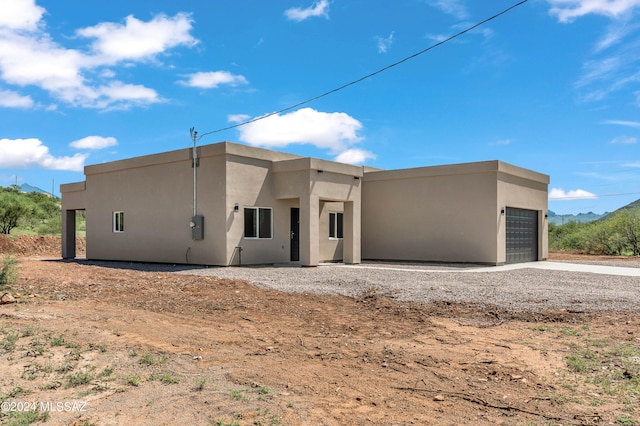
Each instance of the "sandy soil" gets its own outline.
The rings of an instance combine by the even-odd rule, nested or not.
[[[34,249],[20,252],[19,281],[8,291],[20,302],[0,305],[0,421],[3,425],[27,416],[50,424],[141,425],[180,424],[211,425],[453,425],[484,424],[525,425],[638,424],[640,420],[640,320],[637,312],[571,313],[563,310],[519,313],[516,320],[502,318],[500,307],[480,309],[472,305],[443,303],[423,304],[399,303],[374,291],[359,298],[289,293],[260,289],[240,281],[95,266],[72,262],[33,260],[27,257],[53,255],[44,246],[50,243],[56,253],[59,245],[33,237]],[[573,365],[578,356],[593,362],[585,369]]]

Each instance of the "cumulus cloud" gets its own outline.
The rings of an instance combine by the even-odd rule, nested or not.
[[[360,149],[352,148],[353,149],[348,149],[335,157],[335,161],[343,163],[358,165],[365,163],[367,160],[377,158],[374,154],[369,151],[364,150]]]
[[[68,145],[77,149],[90,149],[94,150],[107,148],[118,144],[116,138],[112,137],[90,136],[86,137],[72,142]]]
[[[125,108],[135,105],[146,105],[163,101],[153,89],[116,80],[114,71],[106,67],[153,60],[179,46],[191,47],[199,42],[189,34],[193,25],[189,14],[179,13],[172,17],[157,15],[149,21],[141,21],[130,15],[121,23],[105,22],[75,31],[77,38],[93,41],[89,48],[79,49],[68,48],[57,42],[45,30],[45,9],[36,5],[33,0],[4,0],[0,20],[0,80],[11,85],[21,87],[33,86],[42,89],[59,101],[76,106],[91,108]],[[26,101],[23,96],[18,106],[25,107]]]
[[[291,8],[285,11],[285,15],[288,19],[293,21],[300,22],[312,17],[322,17],[329,18],[329,0],[321,0],[306,8]]]
[[[549,194],[549,200],[562,200],[585,199],[589,199],[598,198],[595,194],[581,189],[573,190],[566,191],[560,188],[552,188]]]
[[[277,114],[269,117],[246,125],[240,128],[240,139],[252,145],[270,147],[281,147],[291,144],[311,144],[323,149],[329,149],[333,152],[342,152],[345,147],[362,139],[357,133],[362,127],[362,123],[345,113],[330,113],[320,112],[310,108],[304,108],[284,115]]]
[[[254,146],[259,146],[269,148],[282,147],[292,144],[309,144],[321,149],[327,150],[340,162],[358,163],[368,159],[375,158],[373,154],[367,151],[354,149],[353,146],[364,139],[357,133],[364,127],[361,122],[345,113],[338,112],[330,113],[317,111],[311,108],[304,108],[284,115],[278,114],[250,123],[239,128],[240,135],[239,140]],[[233,116],[235,122],[246,116]]]
[[[3,0],[2,5],[2,12],[0,15],[0,28],[6,28],[12,30],[22,30],[31,31],[36,30],[39,22],[45,11],[45,9],[36,5],[34,0]]]
[[[387,37],[376,36],[378,51],[380,53],[386,53],[392,44],[393,42],[394,36],[394,32],[391,32],[389,36]]]
[[[200,72],[189,75],[187,81],[179,81],[179,83],[185,86],[208,89],[219,87],[221,85],[226,85],[235,86],[248,84],[247,79],[241,75],[235,75],[226,71],[214,71],[212,72]]]
[[[124,24],[107,22],[77,30],[76,34],[82,37],[95,39],[91,45],[95,56],[91,59],[99,63],[113,64],[125,60],[147,60],[176,46],[193,46],[199,42],[189,34],[192,27],[192,19],[188,13],[179,13],[172,18],[165,15],[158,15],[148,22],[141,21],[131,15],[126,17]]]
[[[640,0],[548,0],[551,6],[550,13],[556,16],[560,22],[571,22],[577,18],[590,14],[604,15],[613,18],[617,18],[627,13],[640,6]]]
[[[19,108],[31,108],[34,104],[33,100],[28,96],[23,96],[18,93],[11,91],[4,90],[0,90],[0,107]]]
[[[85,159],[89,156],[86,154],[77,154],[73,156],[56,157],[51,154],[48,147],[43,144],[40,140],[33,138],[27,139],[0,139],[0,168],[27,168],[38,167],[53,170],[76,171],[82,171],[84,166]]]

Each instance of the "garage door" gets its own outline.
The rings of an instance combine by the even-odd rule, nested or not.
[[[538,261],[538,212],[534,210],[529,210],[506,207],[506,263],[513,263],[534,261]]]

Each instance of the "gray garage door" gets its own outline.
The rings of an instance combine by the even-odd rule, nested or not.
[[[538,211],[530,210],[506,207],[506,263],[514,263],[534,261],[538,261]]]

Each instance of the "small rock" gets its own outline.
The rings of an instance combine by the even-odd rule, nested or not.
[[[194,355],[193,360],[198,361],[202,360],[202,356],[195,356]]]
[[[7,304],[16,303],[17,301],[12,295],[8,293],[4,293],[0,299],[0,304]]]
[[[433,400],[436,401],[440,401],[440,402],[445,400],[444,396],[440,394],[438,394],[434,396]]]

